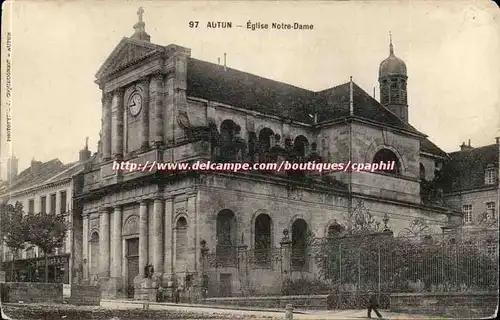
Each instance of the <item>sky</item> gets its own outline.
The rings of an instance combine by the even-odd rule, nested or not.
[[[379,63],[389,55],[389,32],[391,32],[396,56],[405,60],[408,71],[409,122],[447,152],[456,151],[461,143],[470,139],[473,146],[492,144],[500,133],[500,43],[499,10],[491,1],[283,1],[279,2],[151,1],[17,1],[4,4],[2,34],[9,28],[12,35],[12,50],[11,143],[6,142],[6,107],[2,101],[1,156],[3,163],[11,152],[19,159],[19,171],[29,166],[32,158],[42,161],[58,158],[65,163],[77,160],[79,152],[88,136],[91,152],[96,151],[101,123],[101,93],[95,82],[95,73],[121,39],[132,36],[139,6],[144,8],[144,23],[153,43],[167,45],[172,43],[190,48],[192,57],[216,63],[226,52],[228,67],[313,90],[321,90],[349,81],[349,77],[371,95],[376,85],[376,98],[379,98],[377,82]],[[282,22],[313,24],[315,29],[306,31],[251,31],[234,25],[246,25],[248,21],[265,23]],[[206,29],[207,21],[228,21],[233,23],[233,29]],[[199,28],[189,28],[189,21],[199,21]],[[1,100],[5,101],[4,83]],[[1,68],[5,71],[5,57]]]

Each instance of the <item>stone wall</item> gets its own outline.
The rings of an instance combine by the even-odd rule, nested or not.
[[[246,307],[273,308],[284,309],[287,304],[292,304],[294,308],[299,309],[327,310],[328,305],[328,295],[305,295],[301,296],[273,296],[251,297],[241,297],[219,298],[208,298],[201,301],[201,303],[211,305],[239,306]]]
[[[39,283],[19,282],[21,283],[14,282],[0,283],[0,292],[2,292],[2,302],[8,302],[15,303],[22,301],[25,303],[44,303],[48,302],[55,303],[63,303],[63,283]]]
[[[74,305],[87,305],[100,306],[100,287],[92,285],[81,285],[73,284],[71,287],[71,296],[70,303]]]
[[[398,312],[430,315],[457,318],[472,318],[491,317],[495,313],[498,303],[499,294],[494,292],[434,292],[432,293],[399,293],[391,294],[390,301],[390,306],[391,312]]]

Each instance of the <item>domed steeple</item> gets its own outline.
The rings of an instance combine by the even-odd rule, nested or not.
[[[394,55],[394,49],[391,36],[390,34],[389,57],[382,61],[379,68],[380,99],[380,103],[383,105],[397,116],[403,121],[407,123],[408,119],[407,90],[407,68],[404,61]]]
[[[394,55],[394,48],[392,42],[392,37],[390,37],[390,43],[389,48],[390,50],[389,57],[382,61],[379,68],[379,78],[394,75],[400,75],[407,76],[407,70],[405,62],[399,58]]]

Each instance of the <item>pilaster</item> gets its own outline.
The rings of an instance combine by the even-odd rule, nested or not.
[[[145,268],[147,264],[148,256],[148,204],[146,200],[142,200],[140,203],[140,207],[139,238],[139,276],[144,279],[145,273]]]
[[[89,243],[89,232],[88,227],[89,229],[89,223],[88,214],[84,213],[86,214],[82,214],[83,228],[83,241],[82,239],[83,245],[83,279],[86,283],[89,279],[89,270],[90,266],[88,262],[89,262],[89,249],[88,245]]]
[[[150,77],[146,77],[142,79],[143,93],[143,108],[141,116],[141,124],[142,122],[141,131],[141,149],[146,151],[149,147],[149,131],[150,133],[149,122],[150,118],[149,114],[150,106],[149,108],[150,100],[149,96],[150,92]]]
[[[153,223],[154,235],[153,258],[153,265],[155,273],[163,273],[164,269],[164,261],[163,257],[164,251],[163,243],[164,238],[163,231],[163,219],[165,210],[164,209],[164,204],[163,199],[159,198],[154,199],[153,215],[154,219]]]
[[[99,237],[99,276],[103,278],[109,277],[110,265],[110,239],[109,216],[109,212],[107,208],[103,208],[100,212]]]
[[[114,208],[113,219],[113,240],[112,245],[113,249],[113,253],[111,273],[111,277],[122,277],[122,238],[121,240],[122,232],[122,209],[119,205]]]
[[[156,87],[155,92],[155,138],[154,140],[156,145],[164,145],[164,127],[163,110],[164,98],[163,100],[164,84],[164,76],[162,73],[153,75]]]
[[[114,135],[115,133],[115,143],[113,144],[114,148],[113,153],[113,157],[116,159],[120,159],[123,157],[124,141],[124,88],[120,88],[115,91],[116,101],[117,101],[116,105],[116,109],[115,118],[116,120],[114,124],[115,126]]]
[[[172,221],[173,209],[173,199],[165,199],[165,205],[164,210],[165,214],[164,219],[164,280],[163,282],[165,286],[169,280],[168,278],[172,275],[173,271],[172,245],[173,243]]]
[[[111,107],[112,103],[112,95],[108,93],[103,93],[102,99],[103,119],[102,123],[103,129],[102,139],[103,160],[108,160],[111,158],[112,128]]]

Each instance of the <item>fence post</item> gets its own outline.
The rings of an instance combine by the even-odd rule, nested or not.
[[[358,284],[357,288],[359,292],[361,288],[361,260],[361,249],[358,248],[358,257],[357,261],[358,269]]]
[[[286,310],[285,313],[285,319],[288,320],[293,320],[293,308],[292,304],[287,304],[285,310]]]
[[[380,301],[381,287],[381,264],[380,249],[380,245],[378,245],[378,298]]]

